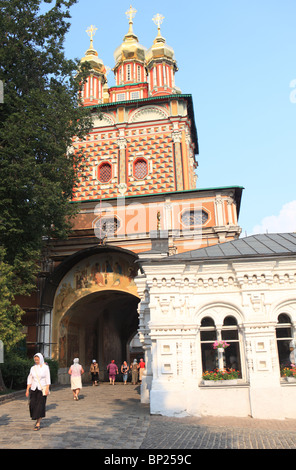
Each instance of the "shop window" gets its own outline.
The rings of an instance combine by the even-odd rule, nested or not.
[[[142,158],[138,158],[134,163],[133,168],[133,174],[135,178],[139,179],[143,179],[147,176],[148,172],[148,163],[146,159]]]
[[[106,162],[100,165],[98,169],[98,180],[102,183],[106,183],[110,181],[112,176],[112,168],[110,164]]]
[[[278,316],[278,322],[276,326],[276,333],[278,353],[280,367],[289,367],[290,365],[295,363],[293,344],[292,326],[290,317],[286,314],[283,313]]]

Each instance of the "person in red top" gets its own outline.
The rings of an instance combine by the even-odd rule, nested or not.
[[[139,364],[139,380],[141,383],[143,374],[145,367],[145,363],[143,359],[141,357]]]

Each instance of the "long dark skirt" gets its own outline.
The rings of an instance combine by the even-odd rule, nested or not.
[[[43,396],[42,391],[41,391],[37,389],[33,391],[31,389],[30,394],[30,405],[29,407],[30,411],[30,415],[33,420],[37,420],[37,419],[45,417],[46,396]]]

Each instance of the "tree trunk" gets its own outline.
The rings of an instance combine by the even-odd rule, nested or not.
[[[6,391],[6,387],[4,383],[2,375],[1,368],[0,369],[0,392],[2,391]]]

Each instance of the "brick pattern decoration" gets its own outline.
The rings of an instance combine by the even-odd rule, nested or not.
[[[105,183],[98,180],[98,166],[104,162],[107,162],[113,166],[117,164],[119,151],[117,140],[117,138],[112,138],[108,139],[108,133],[94,135],[91,141],[90,138],[84,142],[73,144],[78,148],[83,148],[86,157],[85,168],[82,175],[79,175],[80,180],[77,190],[75,188],[73,200],[78,201],[95,200],[95,199],[116,197],[118,195],[117,184],[117,177],[112,173],[112,180]]]
[[[127,153],[128,164],[133,165],[137,152],[142,153],[144,158],[148,161],[148,170],[150,166],[150,170],[147,176],[142,180],[144,184],[139,184],[140,180],[133,178],[133,174],[128,175],[128,195],[149,194],[173,191],[175,190],[174,159],[173,161],[173,143],[170,131],[165,133],[145,134],[139,135],[128,140]]]
[[[125,196],[170,192],[175,190],[175,175],[173,151],[173,141],[171,133],[167,126],[153,127],[147,127],[128,131],[126,137],[126,146],[125,150],[126,158],[126,178],[127,190]],[[119,181],[118,174],[119,170],[118,165],[120,151],[118,142],[119,136],[114,132],[109,133],[105,132],[90,136],[86,141],[73,143],[75,148],[83,148],[85,155],[85,167],[83,174],[79,175],[80,179],[79,186],[75,189],[73,201],[82,201],[116,197],[120,195],[118,188]],[[148,167],[148,173],[143,179],[135,178],[133,170],[134,162],[141,157],[147,161]],[[104,162],[108,162],[112,167],[112,177],[110,181],[103,182],[98,180],[98,168]]]

